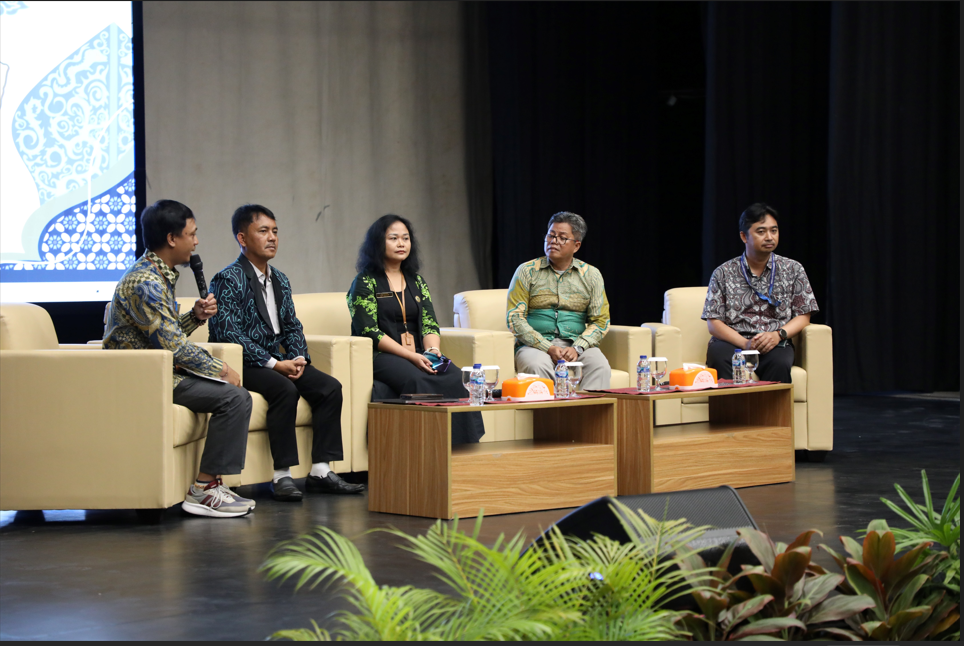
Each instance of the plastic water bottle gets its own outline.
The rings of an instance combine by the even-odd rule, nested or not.
[[[641,355],[636,367],[637,377],[637,392],[649,392],[652,388],[650,363],[646,355]]]
[[[568,368],[564,359],[557,360],[555,371],[555,378],[554,383],[555,397],[560,398],[568,398],[569,394]]]
[[[733,382],[735,385],[746,384],[746,368],[745,359],[742,353],[742,349],[737,348],[734,353],[732,359]]]
[[[485,380],[485,373],[480,363],[473,364],[473,369],[470,375],[470,405],[475,406],[480,406],[484,405],[486,395]]]

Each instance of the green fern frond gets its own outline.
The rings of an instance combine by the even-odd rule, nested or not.
[[[327,630],[319,628],[316,622],[312,621],[313,630],[305,629],[284,630],[273,633],[268,639],[272,641],[279,641],[283,640],[290,641],[331,641],[331,637]]]

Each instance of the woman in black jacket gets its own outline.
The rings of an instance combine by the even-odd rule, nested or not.
[[[463,398],[468,394],[462,383],[459,367],[453,366],[442,372],[432,369],[433,359],[440,357],[440,331],[426,282],[419,273],[418,245],[410,221],[396,215],[384,215],[371,225],[361,246],[356,267],[358,272],[347,295],[352,321],[352,336],[368,336],[374,343],[373,362],[374,379],[385,384],[397,393],[438,393],[450,398]],[[475,411],[453,415],[452,444],[477,442],[485,434],[480,412]]]

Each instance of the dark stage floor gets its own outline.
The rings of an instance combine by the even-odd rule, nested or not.
[[[275,503],[265,487],[244,490],[258,499],[258,510],[248,518],[216,521],[184,516],[179,510],[169,510],[165,522],[157,526],[138,525],[134,512],[56,512],[21,514],[0,511],[0,636],[4,639],[260,639],[281,628],[308,627],[342,606],[331,593],[319,590],[293,593],[293,585],[268,583],[257,570],[269,550],[280,541],[305,533],[320,523],[352,537],[374,527],[394,526],[414,534],[425,530],[433,521],[368,512],[366,498],[310,496],[300,505]],[[817,528],[825,533],[824,541],[836,547],[840,534],[853,534],[874,518],[896,519],[878,500],[882,496],[898,500],[892,484],[898,482],[920,500],[920,469],[926,468],[936,497],[940,502],[960,469],[959,401],[878,397],[837,397],[835,417],[835,449],[823,464],[798,462],[796,483],[743,489],[739,493],[759,525],[777,540],[788,541],[804,529]],[[379,533],[362,536],[357,542],[378,582],[393,585],[437,585],[430,571],[393,545],[393,538]],[[492,517],[485,521],[483,532],[487,541],[523,530],[531,539],[569,510]]]

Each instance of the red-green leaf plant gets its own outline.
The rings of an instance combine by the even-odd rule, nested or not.
[[[803,532],[791,544],[773,543],[765,533],[750,529],[743,529],[738,532],[761,564],[755,567],[743,566],[743,571],[734,577],[727,572],[735,543],[729,546],[713,572],[714,580],[708,590],[694,591],[693,595],[702,614],[687,613],[682,622],[695,639],[714,641],[773,639],[798,640],[814,636],[818,631],[829,632],[833,627],[824,625],[840,621],[874,605],[874,600],[863,595],[830,597],[831,592],[845,580],[842,575],[828,573],[811,561],[810,540],[817,530]],[[706,566],[697,555],[691,555],[681,566],[699,573]],[[745,577],[752,586],[754,593],[739,590],[735,583]]]
[[[870,523],[862,544],[848,537],[840,537],[847,556],[838,553],[825,545],[819,546],[829,553],[845,575],[838,588],[845,595],[859,595],[873,599],[873,604],[860,612],[844,619],[851,630],[835,629],[831,633],[840,638],[855,640],[866,639],[896,641],[939,639],[949,634],[959,621],[959,600],[949,597],[946,589],[929,584],[934,573],[940,570],[939,563],[948,557],[946,552],[928,553],[931,542],[922,542],[902,555],[897,556],[895,537],[884,521],[876,520]]]

